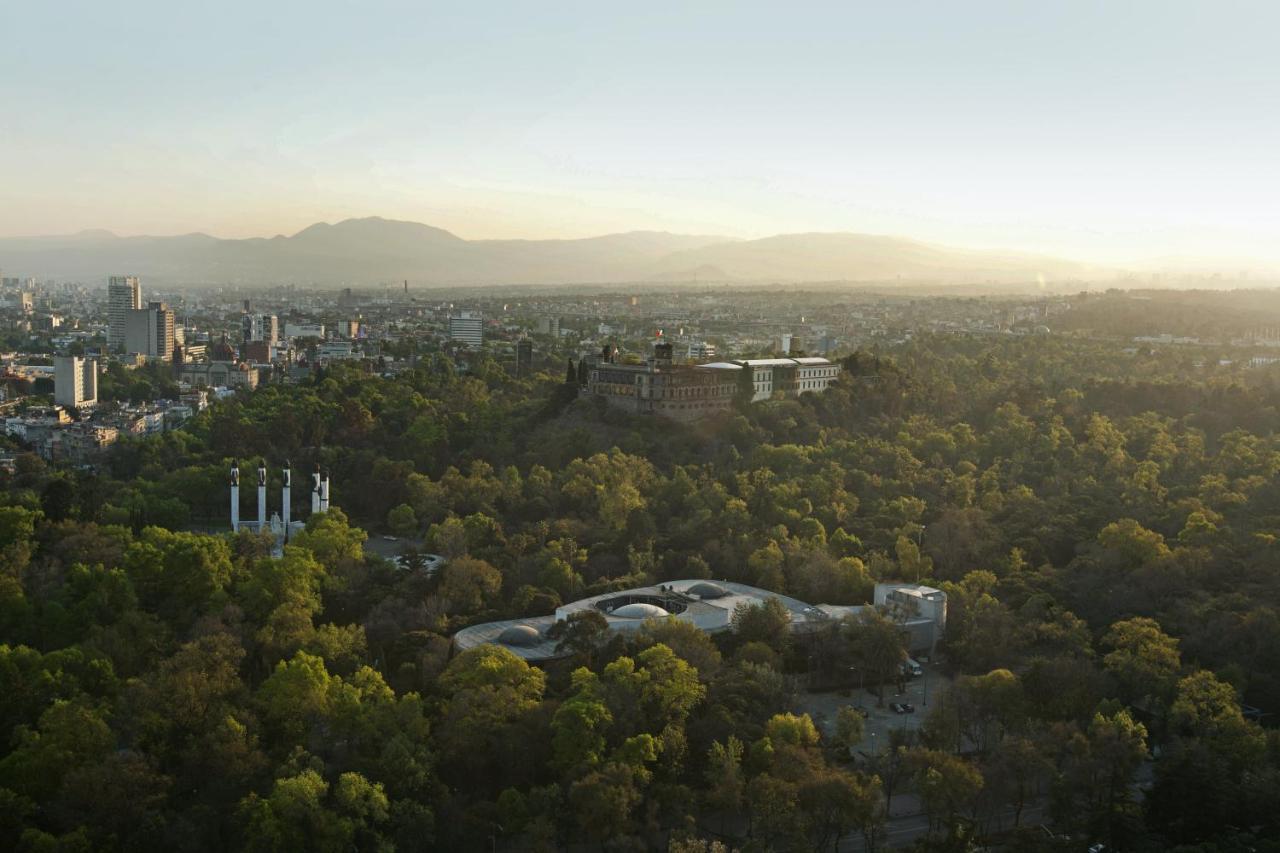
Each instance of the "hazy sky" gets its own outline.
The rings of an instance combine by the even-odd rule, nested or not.
[[[963,246],[1016,248],[1104,260],[1180,255],[1280,259],[1280,4],[1273,2],[1133,2],[940,0],[936,2],[509,2],[129,2],[0,1],[0,236],[107,228],[122,234],[203,231],[225,237],[291,233],[315,221],[370,215],[426,221],[468,237],[563,237],[645,228],[749,237],[811,229],[900,234]]]

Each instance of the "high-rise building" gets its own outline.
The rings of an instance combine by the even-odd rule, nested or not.
[[[115,352],[125,346],[127,311],[142,309],[141,292],[139,280],[136,276],[113,276],[109,279],[108,296],[108,318],[109,322],[108,339],[108,347]]]
[[[97,362],[94,360],[71,356],[58,356],[54,358],[55,370],[55,403],[70,407],[80,407],[96,405],[98,379]]]
[[[127,311],[125,329],[125,351],[167,360],[172,359],[175,337],[175,324],[174,313],[164,302],[150,302],[147,308]]]
[[[473,349],[481,349],[483,342],[483,328],[484,324],[483,315],[479,312],[464,311],[458,315],[449,317],[449,335],[451,340],[459,342]]]
[[[516,342],[516,358],[517,376],[520,377],[528,376],[532,371],[532,366],[533,344],[531,340],[524,338]]]
[[[279,342],[280,334],[278,316],[269,314],[265,315],[247,314],[243,317],[243,342],[264,342],[270,345],[274,345]]]

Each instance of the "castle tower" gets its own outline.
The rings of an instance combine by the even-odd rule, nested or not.
[[[313,473],[312,503],[311,512],[314,514],[321,512],[321,473],[319,464],[317,464]]]
[[[330,505],[330,480],[328,471],[326,469],[321,484],[321,494],[320,503],[322,512],[328,512]]]

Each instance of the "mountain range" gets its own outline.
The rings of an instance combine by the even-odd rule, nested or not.
[[[291,236],[226,240],[203,234],[121,237],[106,231],[86,231],[67,236],[0,238],[0,268],[13,275],[92,281],[114,274],[135,274],[165,285],[290,283],[321,286],[370,285],[408,280],[419,286],[622,283],[691,281],[752,283],[851,282],[1023,283],[1079,280],[1099,276],[1100,269],[1067,260],[1012,253],[960,250],[903,238],[850,233],[799,233],[750,240],[641,231],[570,240],[467,240],[430,225],[372,217],[312,225]]]

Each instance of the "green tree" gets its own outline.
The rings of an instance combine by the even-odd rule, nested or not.
[[[406,503],[396,505],[390,510],[387,517],[387,526],[390,531],[398,536],[409,537],[416,535],[419,525],[413,507]]]

